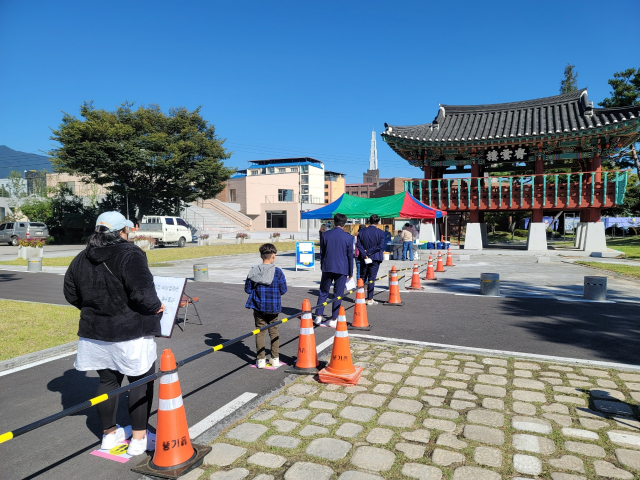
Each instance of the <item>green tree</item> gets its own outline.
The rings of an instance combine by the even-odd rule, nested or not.
[[[95,109],[92,102],[85,102],[80,109],[82,120],[65,113],[60,127],[54,131],[51,139],[60,143],[61,147],[48,152],[56,171],[67,172],[82,176],[84,180],[107,186],[116,198],[128,200],[129,212],[139,218],[148,213],[169,214],[177,213],[184,202],[191,202],[198,198],[211,198],[221,192],[225,182],[235,170],[224,166],[223,161],[231,156],[223,146],[224,141],[216,136],[214,126],[209,124],[200,114],[200,108],[190,111],[183,107],[170,109],[168,114],[163,113],[158,105],[141,106],[135,111],[132,103],[123,103],[114,111]]]
[[[578,89],[577,83],[577,79],[578,75],[574,65],[568,63],[564,71],[564,77],[560,84],[560,94],[568,93],[574,91]]]
[[[45,198],[31,198],[24,202],[21,208],[22,213],[31,221],[36,222],[43,222],[49,225],[53,211],[53,198],[43,197]]]
[[[607,81],[612,88],[611,96],[604,99],[599,105],[606,108],[633,106],[640,105],[640,69],[630,68],[624,71],[614,73],[614,78]],[[635,166],[637,175],[640,175],[640,161],[637,154],[638,148],[638,142],[635,142],[629,149],[622,152],[612,159],[620,168],[627,168],[631,166]]]

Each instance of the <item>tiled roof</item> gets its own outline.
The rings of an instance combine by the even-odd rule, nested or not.
[[[635,118],[640,117],[640,106],[616,108],[593,108],[593,102],[589,101],[586,88],[565,94],[527,101],[498,104],[468,106],[440,105],[438,114],[432,123],[412,126],[394,126],[385,124],[386,130],[382,135],[386,136],[433,142],[471,141],[563,133],[595,128]]]

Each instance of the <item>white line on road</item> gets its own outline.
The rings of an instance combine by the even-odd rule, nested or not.
[[[329,346],[333,344],[333,337],[331,337],[316,347],[317,353],[319,353],[325,349]]]
[[[74,349],[74,351],[47,358],[42,360],[31,363],[18,367],[0,372],[0,377],[14,373],[23,370],[56,360],[72,355],[73,355],[77,352]]]
[[[640,365],[634,365],[609,362],[562,357],[528,353],[479,348],[445,344],[434,343],[386,337],[358,334],[350,334],[351,337],[368,338],[368,339],[413,344],[431,347],[453,350],[471,352],[476,352],[482,354],[490,354],[526,358],[533,358],[547,361],[573,363],[597,366],[608,368],[615,368],[640,371]]]
[[[255,393],[246,392],[217,410],[199,422],[189,428],[189,434],[191,439],[193,439],[200,435],[217,423],[234,412],[236,410],[259,395]]]

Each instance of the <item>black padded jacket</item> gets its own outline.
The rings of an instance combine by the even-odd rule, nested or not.
[[[156,293],[152,275],[149,269],[145,253],[137,246],[127,241],[104,247],[88,247],[74,258],[65,275],[64,294],[67,301],[81,310],[78,337],[113,342],[127,341],[146,336],[159,336],[161,332],[160,321],[162,314],[156,314],[162,304]]]

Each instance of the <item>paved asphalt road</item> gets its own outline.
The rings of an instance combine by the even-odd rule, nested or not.
[[[375,306],[368,309],[372,335],[465,346],[638,364],[637,346],[640,336],[637,304],[592,304],[521,298],[488,298],[468,296],[441,295],[403,292],[404,307]],[[100,428],[95,409],[89,409],[0,445],[1,478],[47,478],[137,479],[129,470],[140,458],[121,464],[91,456],[90,452],[97,448]],[[246,391],[265,395],[283,384],[285,370],[261,371],[250,367],[254,362],[254,340],[250,338],[226,351],[216,352],[181,369],[180,377],[189,423],[191,426]],[[97,375],[77,372],[73,369],[73,355],[41,366],[0,377],[0,433],[23,425],[73,405],[93,396],[97,383]],[[204,325],[188,324],[186,333],[176,329],[172,338],[158,340],[159,349],[171,347],[179,360],[253,329],[251,314],[244,307],[246,296],[241,285],[213,283],[203,284],[188,283],[187,294],[200,296],[200,310]],[[32,275],[3,271],[0,275],[0,297],[64,304],[61,292],[63,276],[47,274]],[[297,348],[297,321],[281,327],[281,360],[291,364]],[[306,288],[291,288],[284,301],[287,316],[297,310],[305,297],[313,299],[316,291]],[[318,344],[331,337],[332,329],[318,328],[315,335]],[[126,401],[120,402],[119,423],[127,424]],[[349,301],[348,319],[353,304]]]

